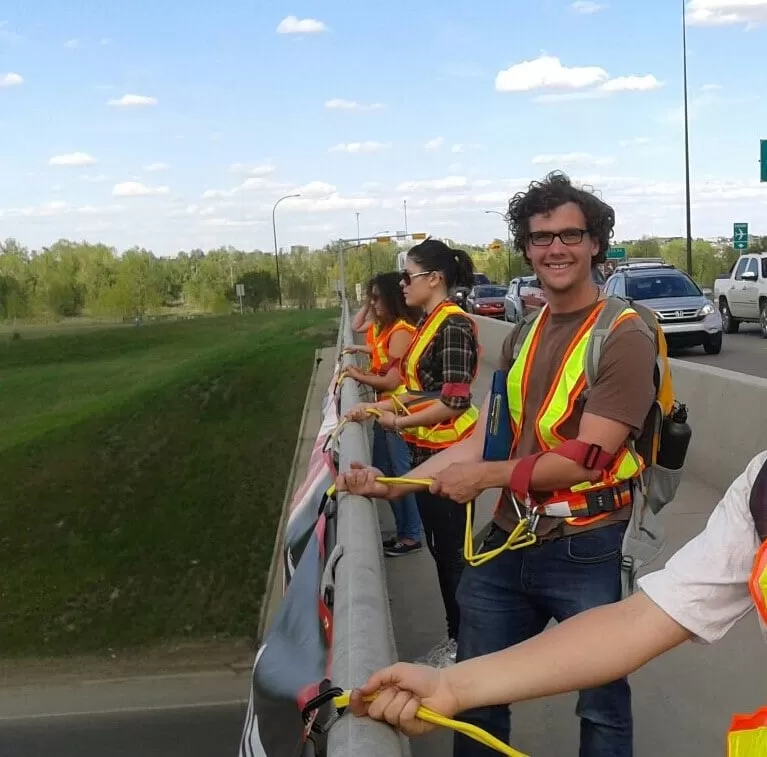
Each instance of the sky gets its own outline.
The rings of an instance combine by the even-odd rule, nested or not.
[[[357,212],[362,236],[405,229],[403,201],[407,202],[407,229],[474,244],[505,237],[505,220],[485,210],[504,211],[510,196],[555,168],[597,191],[617,210],[616,239],[685,234],[681,3],[665,0],[393,0],[380,4],[334,0],[221,0],[130,0],[121,4],[96,0],[7,0],[0,9],[0,238],[13,237],[34,248],[62,238],[103,242],[122,249],[138,244],[164,256],[186,249],[232,245],[242,249],[273,249],[272,209],[280,196],[300,194],[281,203],[275,213],[279,246],[322,245],[335,238],[357,236]],[[687,0],[687,33],[694,236],[730,236],[733,221],[749,221],[752,233],[767,234],[767,183],[759,184],[759,140],[767,137],[767,0]]]

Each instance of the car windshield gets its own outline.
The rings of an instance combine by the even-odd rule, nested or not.
[[[676,297],[686,297],[701,296],[702,292],[692,280],[680,271],[664,274],[651,273],[629,277],[627,281],[627,294],[631,299],[642,300],[647,300]]]
[[[505,287],[499,286],[484,286],[476,288],[475,292],[476,298],[499,297],[504,297],[507,291]]]

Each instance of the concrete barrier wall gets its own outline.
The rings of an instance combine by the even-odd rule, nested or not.
[[[752,457],[767,448],[767,379],[756,377],[703,364],[671,359],[673,383],[678,400],[688,406],[693,435],[686,466],[687,474],[695,477],[723,492],[743,470]],[[499,364],[502,345],[512,328],[511,324],[476,315],[483,352],[482,361],[494,368]],[[477,397],[475,402],[481,402],[484,398]]]

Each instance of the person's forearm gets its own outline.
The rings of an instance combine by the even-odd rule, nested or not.
[[[405,429],[421,427],[431,427],[461,415],[465,411],[452,409],[440,401],[437,401],[425,408],[409,415],[402,416],[398,419],[397,426],[400,429]]]
[[[626,600],[577,615],[529,640],[499,652],[463,662],[445,670],[444,674],[460,704],[460,711],[481,707],[511,703],[598,686],[617,680],[633,672],[649,661],[690,638],[690,633],[676,622],[641,592]]]
[[[600,476],[601,472],[584,468],[573,461],[553,453],[549,453],[540,457],[533,468],[530,489],[543,492],[569,488],[575,485],[588,480],[594,480]],[[517,460],[493,462],[483,463],[483,480],[485,488],[508,487],[510,478],[516,466]]]
[[[371,387],[378,391],[390,391],[396,389],[401,382],[401,378],[398,370],[393,370],[388,372],[384,377],[376,374],[361,374],[355,377],[358,382]]]
[[[368,317],[370,309],[370,304],[368,302],[360,308],[354,316],[351,325],[353,331],[358,332],[365,331],[369,321]]]

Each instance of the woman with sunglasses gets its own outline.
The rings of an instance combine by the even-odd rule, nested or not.
[[[371,370],[364,372],[355,367],[347,368],[347,374],[362,384],[375,389],[377,401],[404,394],[406,390],[401,378],[400,363],[411,343],[418,317],[418,311],[407,306],[403,295],[398,272],[378,274],[372,281],[369,301],[377,332],[373,340]],[[392,558],[421,550],[421,524],[417,504],[413,493],[390,502],[396,525],[396,537],[383,541],[384,553]],[[373,443],[373,465],[387,476],[401,476],[411,469],[409,449],[400,434],[375,423]]]
[[[410,250],[400,277],[407,306],[423,308],[424,312],[410,346],[402,361],[401,373],[407,389],[404,401],[409,413],[400,415],[391,399],[353,409],[348,415],[351,420],[363,421],[372,406],[381,412],[378,422],[383,428],[401,433],[410,447],[414,467],[470,435],[478,419],[478,410],[472,405],[470,388],[478,368],[478,341],[474,322],[456,305],[448,300],[449,292],[457,286],[469,287],[473,286],[473,263],[465,251],[452,249],[438,240],[428,239]],[[435,562],[447,619],[447,637],[425,658],[428,664],[441,667],[454,661],[460,621],[460,614],[455,595],[464,566],[462,551],[465,522],[465,506],[423,490],[415,493],[428,548]]]

